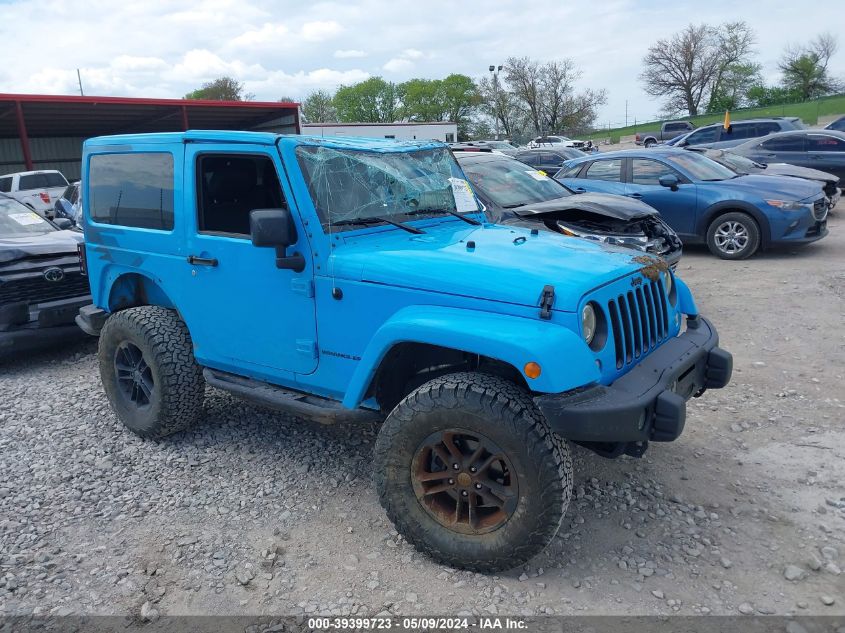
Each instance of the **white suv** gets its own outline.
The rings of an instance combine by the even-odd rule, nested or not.
[[[54,170],[33,171],[22,172],[0,176],[0,192],[4,193],[29,207],[44,217],[52,220],[55,215],[54,204],[68,186],[68,182],[61,172]]]

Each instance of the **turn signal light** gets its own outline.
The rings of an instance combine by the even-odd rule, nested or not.
[[[528,378],[535,379],[539,377],[541,373],[541,368],[539,364],[532,361],[525,364],[524,369],[524,373]]]

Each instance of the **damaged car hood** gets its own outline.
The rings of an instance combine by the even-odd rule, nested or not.
[[[620,220],[631,220],[658,214],[656,210],[644,202],[623,196],[599,193],[581,193],[543,202],[529,204],[506,210],[520,217],[527,217],[569,210],[583,211],[605,216]]]
[[[4,263],[33,256],[72,254],[77,254],[77,244],[83,241],[83,233],[69,230],[60,231],[51,231],[36,235],[14,236],[0,236],[0,263]]]
[[[328,269],[335,277],[451,295],[455,295],[526,306],[536,306],[545,286],[554,285],[556,297],[554,310],[575,311],[582,296],[597,287],[642,269],[644,264],[634,260],[644,257],[642,253],[564,236],[548,231],[533,232],[529,229],[488,224],[478,227],[465,227],[454,222],[446,222],[425,228],[426,234],[410,235],[400,230],[388,230],[345,238],[343,244],[333,252]],[[649,261],[658,259],[646,256]]]
[[[799,166],[786,163],[768,163],[765,168],[761,173],[763,175],[785,176],[798,177],[810,180],[826,182],[838,183],[839,178],[833,174],[819,170]]]

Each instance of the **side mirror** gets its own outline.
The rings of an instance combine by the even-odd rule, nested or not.
[[[56,203],[54,208],[58,215],[63,217],[72,218],[73,214],[72,204],[67,199],[61,198]]]
[[[660,176],[659,183],[661,186],[669,188],[673,191],[677,191],[678,189],[679,180],[676,176],[671,174]]]
[[[259,247],[272,247],[276,249],[276,266],[281,269],[290,269],[300,273],[305,268],[305,258],[297,252],[290,256],[286,255],[286,249],[297,241],[296,230],[289,210],[282,208],[277,209],[255,209],[250,212],[250,234],[253,245]]]
[[[66,230],[71,228],[74,226],[74,222],[67,218],[54,218],[53,223],[61,230]]]

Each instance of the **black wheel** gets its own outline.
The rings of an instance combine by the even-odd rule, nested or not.
[[[744,212],[729,212],[715,218],[708,227],[707,236],[707,244],[711,252],[722,259],[735,260],[745,259],[753,254],[758,250],[760,242],[760,232],[755,220]]]
[[[155,306],[142,306],[121,311],[110,316],[100,334],[98,356],[101,379],[109,401],[119,418],[131,431],[144,438],[159,438],[181,431],[195,422],[201,415],[204,396],[204,382],[200,368],[194,360],[191,340],[186,326],[174,311]]]
[[[656,141],[652,139],[649,139],[644,142],[644,147],[646,148],[650,148],[656,145]]]
[[[465,372],[442,376],[427,382],[403,399],[387,418],[376,441],[374,461],[376,487],[383,507],[399,532],[419,550],[446,565],[483,572],[497,572],[523,564],[544,549],[557,533],[570,499],[572,484],[572,463],[567,444],[553,434],[528,394],[510,381],[488,374]]]

